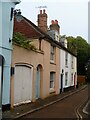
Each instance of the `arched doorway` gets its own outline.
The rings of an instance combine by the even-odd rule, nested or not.
[[[39,64],[37,67],[36,72],[36,99],[40,98],[41,90],[41,85],[42,73],[42,65]]]

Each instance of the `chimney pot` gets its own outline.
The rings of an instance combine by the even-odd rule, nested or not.
[[[59,21],[55,20],[55,24],[58,24],[58,22]]]
[[[43,11],[43,15],[45,12],[45,8]]]
[[[42,14],[42,10],[40,10],[40,14]]]
[[[55,23],[53,19],[51,22],[53,25]]]

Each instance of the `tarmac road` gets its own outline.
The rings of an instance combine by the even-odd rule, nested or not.
[[[88,99],[88,87],[84,88],[86,89],[81,90],[81,91],[74,94],[69,97],[66,98],[60,101],[53,104],[42,109],[26,115],[26,116],[21,117],[24,118],[77,118],[82,117],[87,118],[89,116],[84,115],[86,116],[83,115],[83,117],[81,112],[80,114],[80,111],[82,112],[81,108],[85,103]]]

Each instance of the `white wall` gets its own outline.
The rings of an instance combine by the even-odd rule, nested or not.
[[[74,77],[75,71],[77,74],[77,59],[74,55],[73,58],[73,67],[74,65],[73,70],[71,66],[72,56],[69,52],[68,55],[68,67],[65,66],[65,53],[66,51],[62,49],[60,49],[60,74],[62,73],[62,68],[64,70],[63,81],[63,88],[68,88],[66,87],[74,86]],[[65,85],[65,72],[68,72],[68,81],[67,85]],[[73,72],[73,81],[71,85],[71,75]],[[60,76],[60,80],[61,80],[61,76]],[[61,85],[61,81],[60,82]],[[76,75],[76,77],[77,77],[77,76]]]

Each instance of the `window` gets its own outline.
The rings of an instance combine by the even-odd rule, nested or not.
[[[11,8],[11,11],[10,20],[11,22],[13,18],[13,14],[14,8]]]
[[[67,87],[68,79],[68,72],[66,72],[65,75],[65,84]]]
[[[71,67],[73,70],[73,56],[71,56]]]
[[[50,60],[54,62],[55,62],[55,47],[53,46],[51,46],[50,51]]]
[[[71,75],[71,86],[73,83],[73,72]]]
[[[68,53],[66,51],[65,56],[65,65],[68,66]]]
[[[55,73],[54,72],[50,72],[50,88],[54,88],[55,75]]]

